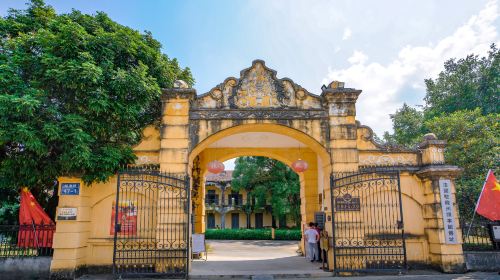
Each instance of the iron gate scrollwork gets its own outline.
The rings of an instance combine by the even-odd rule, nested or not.
[[[399,174],[398,170],[380,170],[366,171],[351,173],[333,173],[331,177],[333,216],[333,227],[334,272],[359,272],[385,270],[406,270],[406,250],[404,237],[402,204]]]
[[[189,181],[188,176],[163,173],[156,170],[133,169],[119,172],[118,176],[116,198],[113,203],[111,231],[114,237],[113,273],[115,277],[146,276],[163,276],[169,278],[187,278],[189,269],[189,232],[190,200]]]

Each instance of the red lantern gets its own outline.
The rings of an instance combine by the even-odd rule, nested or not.
[[[224,164],[217,160],[215,160],[208,163],[208,171],[214,174],[218,174],[223,171],[224,171],[225,167]]]
[[[308,163],[305,161],[301,159],[298,159],[298,160],[292,163],[291,167],[295,172],[300,173],[306,171],[308,168]]]

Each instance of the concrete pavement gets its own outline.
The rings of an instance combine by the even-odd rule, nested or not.
[[[190,279],[247,279],[260,280],[283,279],[308,279],[313,278],[317,280],[493,280],[500,279],[500,275],[496,273],[488,273],[478,272],[463,274],[445,274],[430,270],[420,271],[410,270],[406,275],[375,275],[340,277],[333,277],[332,273],[319,270],[321,263],[312,263],[297,254],[298,246],[297,241],[257,241],[253,240],[239,241],[222,240],[220,241],[207,241],[209,248],[208,261],[200,260],[193,261],[191,266]],[[112,275],[85,275],[79,279],[105,280],[112,279]]]
[[[208,261],[200,260],[195,260],[192,265],[191,277],[201,279],[208,276],[219,276],[246,277],[263,274],[285,277],[289,275],[305,277],[328,277],[333,273],[320,270],[321,263],[312,263],[297,253],[298,247],[298,241],[245,240],[240,240],[236,241],[230,240],[207,241],[209,249],[208,256]]]

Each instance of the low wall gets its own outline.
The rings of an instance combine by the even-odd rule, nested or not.
[[[500,271],[500,251],[464,251],[464,257],[466,262],[466,266],[468,270],[477,271]]]
[[[50,271],[51,257],[38,257],[34,258],[0,258],[0,279],[14,279],[18,280],[23,279],[49,279]]]

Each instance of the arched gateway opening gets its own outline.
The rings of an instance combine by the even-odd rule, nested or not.
[[[51,270],[58,278],[73,277],[75,273],[92,266],[111,270],[117,275],[163,275],[169,277],[188,277],[191,261],[192,233],[203,233],[205,226],[205,176],[208,162],[215,159],[222,161],[239,156],[264,156],[274,158],[288,165],[300,157],[308,162],[310,168],[301,174],[301,224],[314,220],[316,212],[322,212],[328,237],[328,268],[336,273],[349,272],[391,270],[402,271],[413,265],[438,267],[446,272],[461,271],[464,266],[460,231],[454,197],[454,179],[460,168],[445,164],[443,151],[446,143],[428,134],[417,149],[407,149],[377,143],[370,128],[356,121],[356,101],[362,90],[344,87],[344,83],[335,81],[321,88],[321,95],[312,94],[288,78],[277,79],[275,71],[266,67],[264,61],[255,60],[250,67],[241,71],[239,78],[230,77],[206,93],[199,95],[182,81],[175,82],[175,88],[163,89],[161,125],[145,129],[142,142],[134,148],[137,158],[134,171],[123,170],[106,182],[85,187],[79,176],[59,178],[60,185],[82,186],[76,194],[59,193],[59,207]]]
[[[262,156],[272,158],[282,162],[290,166],[295,160],[302,159],[308,162],[309,168],[304,172],[298,174],[300,179],[301,217],[301,225],[304,227],[308,221],[314,221],[314,214],[324,209],[324,201],[317,198],[324,197],[324,186],[329,186],[330,163],[330,156],[327,150],[313,138],[298,130],[279,124],[254,124],[240,125],[222,130],[207,138],[194,148],[189,157],[189,167],[192,171],[191,175],[193,179],[193,196],[194,222],[194,232],[201,233],[206,229],[205,204],[206,195],[204,178],[207,173],[208,162],[215,160],[222,161],[241,156]]]

